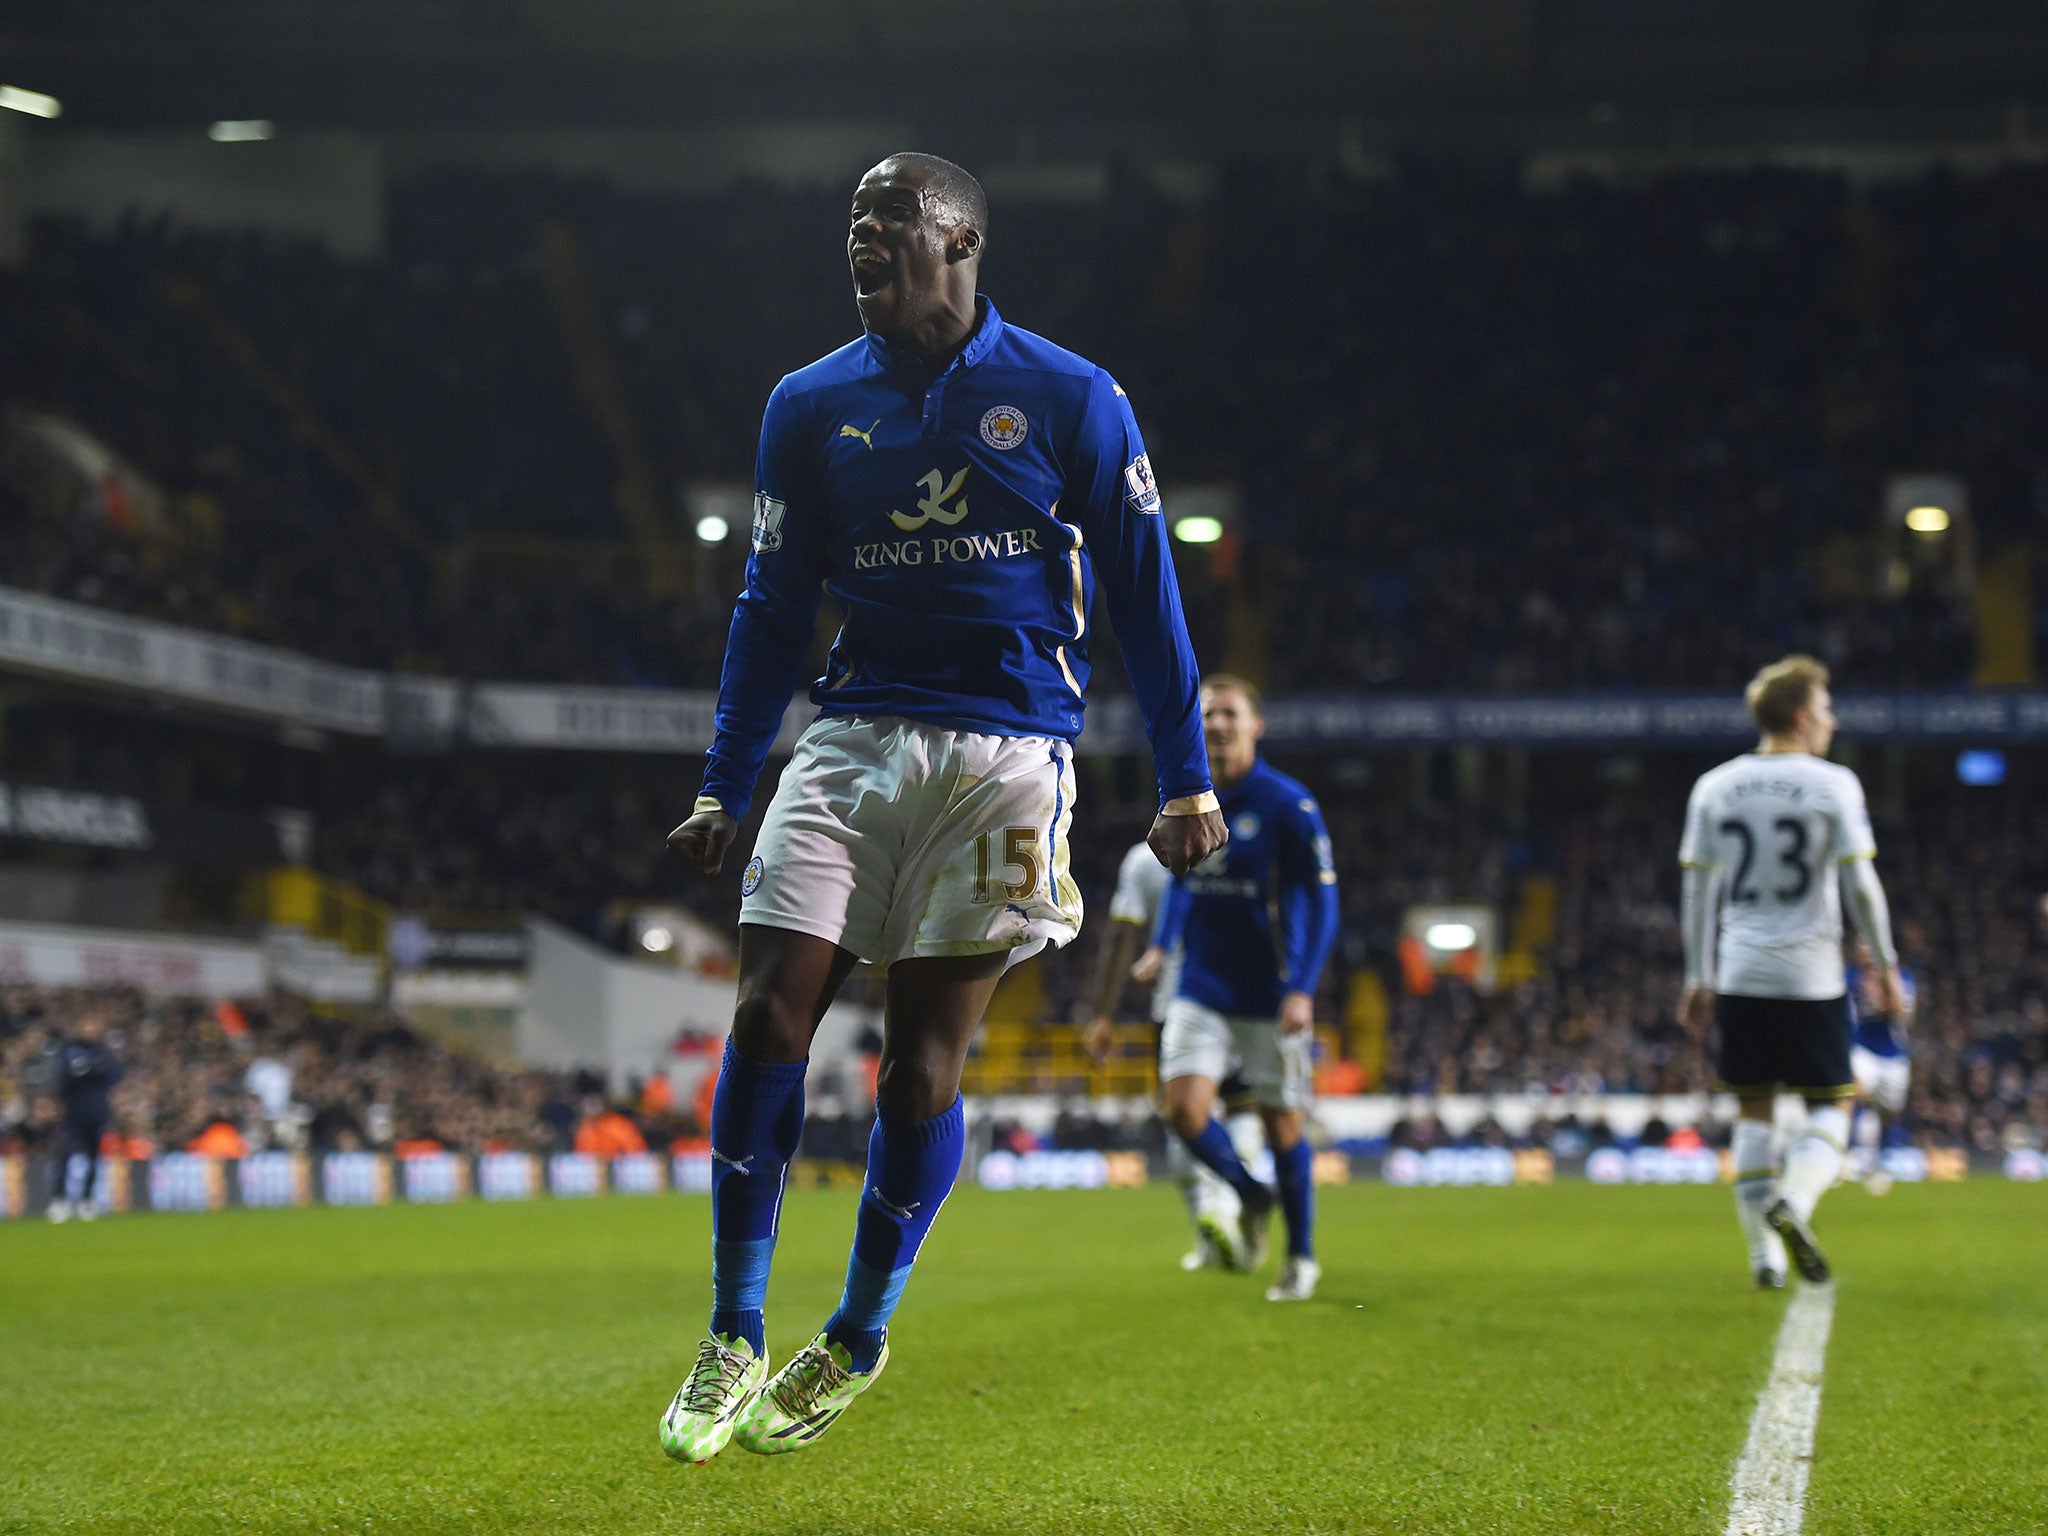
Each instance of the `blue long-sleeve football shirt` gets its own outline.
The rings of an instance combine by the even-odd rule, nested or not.
[[[1221,795],[1221,808],[1230,832],[1230,843],[1172,884],[1155,929],[1154,943],[1170,950],[1177,940],[1183,948],[1178,996],[1233,1017],[1275,1017],[1284,992],[1315,992],[1339,928],[1339,908],[1331,843],[1316,800],[1303,785],[1259,760],[1246,777]]]
[[[758,454],[751,556],[729,634],[703,795],[742,818],[796,682],[824,589],[845,605],[845,620],[810,697],[824,713],[898,716],[971,732],[1072,740],[1082,729],[1090,610],[1099,578],[1152,744],[1162,805],[1211,789],[1200,723],[1197,665],[1187,636],[1158,491],[1128,399],[1103,369],[1005,321],[984,297],[976,335],[939,375],[916,353],[869,335],[782,379],[766,408]]]
[[[1862,966],[1849,966],[1846,973],[1847,991],[1853,1025],[1852,1044],[1880,1057],[1890,1058],[1908,1055],[1910,1051],[1902,1020],[1889,1015],[1867,1013],[1862,1003]],[[1903,998],[1908,1016],[1914,1011],[1917,999],[1917,980],[1911,970],[1901,967]]]

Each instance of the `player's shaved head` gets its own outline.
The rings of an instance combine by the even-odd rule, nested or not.
[[[979,323],[976,286],[987,221],[986,198],[978,181],[957,164],[929,154],[906,152],[886,157],[863,176],[853,196],[847,246],[857,305],[868,332],[908,346],[937,362],[957,352]]]
[[[985,246],[988,229],[988,206],[984,190],[976,177],[956,163],[937,156],[919,152],[901,152],[890,155],[868,174],[886,173],[891,169],[912,171],[919,174],[943,227],[967,227],[980,235]]]

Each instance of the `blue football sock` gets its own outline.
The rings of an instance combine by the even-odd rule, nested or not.
[[[1245,1203],[1256,1206],[1271,1200],[1272,1192],[1255,1178],[1240,1159],[1226,1127],[1218,1120],[1212,1117],[1197,1138],[1183,1138],[1191,1153],[1233,1187]]]
[[[1275,1152],[1275,1159],[1279,1196],[1288,1235],[1288,1252],[1291,1257],[1312,1258],[1313,1252],[1314,1189],[1312,1151],[1305,1139],[1284,1151]]]
[[[741,1057],[729,1037],[714,1096],[712,1115],[713,1306],[710,1332],[745,1339],[758,1357],[765,1352],[763,1309],[788,1162],[795,1152],[803,1129],[805,1063],[763,1063]]]
[[[958,1096],[947,1112],[923,1121],[901,1121],[879,1114],[870,1137],[866,1178],[842,1300],[824,1329],[827,1339],[848,1349],[855,1372],[872,1370],[882,1348],[886,1326],[899,1301],[919,1249],[958,1174],[964,1151],[964,1108]]]

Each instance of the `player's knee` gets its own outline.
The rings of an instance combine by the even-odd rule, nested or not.
[[[1269,1147],[1276,1153],[1289,1151],[1302,1140],[1304,1133],[1303,1117],[1297,1112],[1288,1111],[1284,1112],[1269,1112],[1263,1115]]]
[[[808,1055],[811,1032],[811,1019],[769,987],[743,988],[736,1003],[733,1030],[734,1046],[748,1060],[778,1063],[801,1061]]]
[[[949,1077],[937,1060],[922,1052],[885,1055],[878,1072],[876,1098],[878,1111],[894,1120],[922,1121],[943,1113],[949,1108],[958,1091],[957,1076]]]
[[[1198,1103],[1192,1094],[1169,1094],[1165,1106],[1165,1116],[1173,1131],[1184,1139],[1191,1140],[1200,1135],[1210,1119],[1210,1105]]]

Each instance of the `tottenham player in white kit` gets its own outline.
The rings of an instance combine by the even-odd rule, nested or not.
[[[1116,1006],[1140,953],[1146,951],[1172,878],[1144,841],[1129,848],[1121,861],[1109,911],[1109,928],[1099,962],[1095,988],[1095,1010],[1087,1035],[1087,1049],[1098,1063],[1108,1059]],[[1210,1232],[1216,1216],[1235,1221],[1239,1197],[1218,1175],[1193,1159],[1177,1136],[1168,1134],[1165,1145],[1166,1162],[1173,1180],[1182,1192],[1195,1233],[1195,1246],[1181,1258],[1182,1268],[1189,1271],[1223,1267],[1224,1257]],[[1235,1073],[1221,1086],[1220,1095],[1232,1109],[1226,1124],[1242,1158],[1251,1163],[1262,1149],[1262,1130],[1255,1114],[1249,1112],[1248,1088]],[[1163,1029],[1166,1012],[1178,986],[1178,955],[1148,955],[1158,966],[1150,997],[1150,1016],[1155,1028]]]
[[[1748,686],[1745,700],[1761,734],[1757,749],[1705,773],[1691,791],[1680,851],[1685,972],[1681,1017],[1698,1034],[1719,1023],[1720,1078],[1741,1106],[1733,1137],[1736,1206],[1759,1287],[1783,1285],[1785,1249],[1806,1281],[1825,1282],[1831,1272],[1810,1228],[1816,1203],[1841,1172],[1849,1138],[1849,1106],[1854,1096],[1843,946],[1843,905],[1878,961],[1875,991],[1888,1010],[1900,1009],[1901,980],[1885,894],[1874,869],[1875,846],[1862,786],[1852,770],[1824,761],[1836,727],[1825,666],[1811,657],[1792,656],[1764,668]],[[1773,1163],[1773,1108],[1780,1088],[1800,1094],[1809,1109],[1804,1131],[1786,1148],[1781,1174]]]

